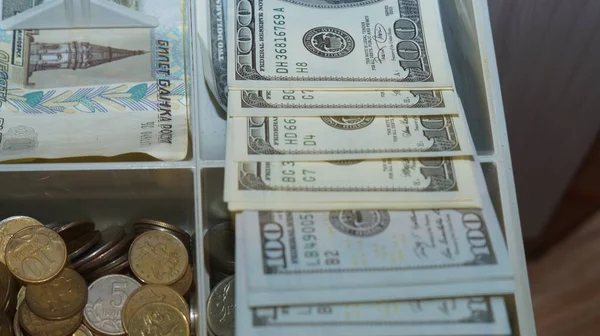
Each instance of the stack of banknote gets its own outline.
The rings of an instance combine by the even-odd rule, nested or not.
[[[206,79],[217,101],[227,111],[228,123],[224,197],[231,211],[236,212],[236,331],[241,335],[511,335],[503,294],[514,292],[513,276],[501,228],[489,198],[449,62],[437,0],[206,0],[204,20],[199,32],[203,48]]]
[[[157,28],[28,30],[0,31],[0,161],[31,159],[50,159],[97,156],[108,157],[128,153],[143,153],[162,160],[181,160],[188,154],[187,82],[186,31],[185,13],[187,7],[186,0],[113,0],[119,4],[155,17],[160,21]],[[6,19],[43,3],[41,0],[2,0],[2,19]]]

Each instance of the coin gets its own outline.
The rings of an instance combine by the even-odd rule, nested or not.
[[[130,320],[128,328],[130,336],[160,335],[161,336],[186,336],[190,334],[189,325],[187,319],[181,311],[169,304],[160,302],[161,303],[151,303],[144,306],[135,313]]]
[[[159,231],[148,231],[137,237],[131,245],[129,252],[130,267],[137,278],[146,283],[169,285],[174,283],[184,275],[188,265],[188,253],[184,245],[181,241],[171,234]]]
[[[40,284],[31,284],[27,286],[26,302],[32,312],[42,318],[50,320],[54,320],[65,319],[82,311],[86,304],[88,295],[87,284],[83,277],[76,272],[68,268],[64,268],[58,275],[51,280]]]
[[[22,286],[18,292],[17,297],[16,309],[17,312],[14,317],[13,322],[13,330],[15,334],[15,336],[24,336],[23,332],[22,332],[20,323],[19,322],[19,308],[22,302],[24,301],[26,293],[26,287]]]
[[[185,296],[189,291],[193,283],[193,271],[191,265],[188,265],[188,266],[185,273],[184,274],[181,279],[180,279],[169,286],[180,294],[180,295]]]
[[[90,250],[86,253],[80,258],[76,260],[71,264],[71,268],[75,270],[96,258],[99,255],[103,253],[118,243],[122,239],[125,234],[125,230],[119,226],[113,226],[101,231],[101,238],[99,242]]]
[[[220,336],[235,336],[235,320],[234,322],[235,305],[234,276],[230,276],[218,284],[209,295],[207,306],[207,323],[209,327],[214,334]]]
[[[71,241],[66,242],[68,257],[69,261],[73,261],[89,250],[100,241],[101,236],[100,231],[94,230],[83,235]]]
[[[14,315],[13,322],[13,331],[15,336],[24,336],[24,335],[19,322],[19,315],[17,310],[17,314]]]
[[[130,295],[126,301],[122,311],[122,321],[126,331],[128,331],[129,322],[132,317],[139,309],[148,304],[156,302],[163,302],[173,306],[182,312],[186,318],[189,314],[189,308],[184,298],[178,293],[169,287],[162,285],[147,285],[139,288]]]
[[[72,222],[68,222],[61,225],[52,229],[56,232],[67,242],[74,240],[81,236],[94,230],[95,226],[93,222],[85,221],[76,221]]]
[[[94,336],[90,330],[83,324],[79,326],[79,327],[73,334],[73,336]]]
[[[122,256],[108,263],[85,275],[86,279],[89,281],[93,281],[103,276],[111,274],[122,274],[124,270],[128,269],[129,265],[128,254],[123,254]]]
[[[32,218],[24,216],[13,216],[0,221],[0,261],[6,263],[5,258],[5,252],[8,242],[13,235],[18,231],[26,227],[31,226],[43,226],[40,222]]]
[[[75,315],[67,319],[61,320],[46,320],[34,314],[29,308],[25,300],[19,307],[19,321],[23,329],[32,336],[62,336],[70,334],[76,331],[81,324],[83,317],[81,313]]]
[[[80,266],[77,271],[81,273],[86,273],[90,272],[99,267],[113,260],[123,254],[127,254],[127,252],[134,238],[133,234],[126,234],[119,242],[111,247],[88,262]]]
[[[232,275],[228,273],[224,273],[218,269],[211,269],[210,274],[210,285],[211,289],[213,288],[221,282],[228,277]]]
[[[196,329],[198,326],[198,312],[197,299],[196,295],[191,295],[190,298],[190,315],[189,313],[190,330],[192,335],[196,333]]]
[[[204,237],[204,245],[208,252],[211,268],[219,268],[223,273],[233,274],[235,271],[235,233],[230,228],[230,223],[228,222],[223,222],[214,226],[208,230]]]
[[[0,302],[2,310],[6,311],[10,305],[11,297],[14,293],[15,281],[12,274],[4,263],[0,263]]]
[[[135,290],[140,287],[139,283],[130,277],[122,275],[108,275],[95,280],[88,288],[88,300],[84,310],[84,316],[86,324],[93,332],[108,335],[124,335],[125,332],[121,320],[121,314],[123,306],[128,296]]]
[[[140,224],[144,224],[158,228],[163,228],[167,230],[182,241],[186,247],[190,246],[192,241],[190,235],[184,230],[176,226],[160,221],[148,219],[142,219],[137,221],[134,225],[134,229],[135,231],[135,226]]]
[[[20,230],[12,236],[6,247],[6,258],[8,267],[15,277],[27,283],[38,283],[48,281],[57,275],[63,268],[66,262],[67,253],[65,244],[61,237],[54,231],[43,226],[31,226]]]

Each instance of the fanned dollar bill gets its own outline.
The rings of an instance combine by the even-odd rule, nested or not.
[[[331,303],[371,302],[481,295],[500,295],[514,291],[511,268],[499,224],[493,216],[478,209],[446,209],[442,210],[409,210],[405,211],[365,210],[294,212],[246,211],[236,216],[236,229],[244,255],[239,263],[247,265],[246,273],[248,306],[253,307]]]
[[[455,93],[451,91],[429,90],[392,90],[352,91],[329,91],[291,90],[234,90],[229,93],[229,115],[253,117],[258,116],[268,116],[272,117],[295,116],[299,117],[310,116],[369,115],[426,115],[455,114],[457,110]]]
[[[452,207],[458,204],[476,207],[480,206],[480,200],[474,178],[473,162],[467,158],[430,158],[310,162],[302,161],[266,162],[234,162],[228,158],[226,166],[225,201],[234,203],[238,206],[247,203],[248,207],[234,210],[253,210],[252,206],[262,203],[268,207],[275,203],[285,203],[292,207],[287,210],[300,210],[311,209],[312,204],[321,203],[329,205],[331,210],[353,208],[367,209],[380,206],[380,201],[390,205],[389,209],[409,209],[439,207]]]
[[[198,13],[196,14],[198,31],[201,43],[204,76],[207,83],[216,100],[223,109],[227,110],[227,49],[226,18],[227,12],[226,10],[227,0],[199,0],[197,7]]]
[[[237,89],[290,88],[343,88],[347,89],[376,88],[450,88],[454,85],[446,50],[437,0],[344,0],[338,1],[288,0],[234,0],[228,6],[228,51],[229,87]]]
[[[455,116],[436,116],[339,116],[317,117],[246,117],[228,118],[228,143],[235,147],[234,161],[283,161],[287,160],[302,161],[374,159],[409,157],[464,156],[473,154],[473,148],[469,137],[465,120]]]
[[[187,155],[188,135],[185,42],[184,16],[187,2],[178,0],[148,0],[139,4],[135,1],[118,1],[157,18],[160,24],[157,28],[33,30],[0,31],[0,68],[4,74],[0,84],[0,161],[27,158],[59,158],[81,156],[112,156],[125,153],[142,152],[163,160],[179,160]],[[5,0],[3,10],[10,11]]]

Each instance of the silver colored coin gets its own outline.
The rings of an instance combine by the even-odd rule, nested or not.
[[[113,336],[125,334],[121,319],[121,311],[128,296],[141,285],[135,280],[125,275],[108,275],[95,280],[88,288],[88,300],[84,310],[84,318],[87,325],[93,329],[92,331],[100,334]]]
[[[93,281],[103,276],[111,274],[123,274],[129,267],[128,253],[123,255],[104,265],[85,275],[86,281]]]
[[[235,336],[235,321],[234,317],[235,309],[235,287],[234,276],[230,276],[218,284],[213,290],[209,296],[207,306],[207,323],[210,330],[217,336]]]
[[[189,315],[190,328],[191,334],[194,335],[196,334],[196,330],[198,322],[198,316],[197,297],[195,293],[191,295],[190,296],[189,308],[190,317]]]
[[[83,235],[76,239],[66,243],[67,248],[68,258],[71,262],[75,260],[88,251],[92,248],[100,241],[101,237],[100,231],[94,230]]]
[[[83,274],[89,273],[118,258],[122,255],[127,253],[132,242],[135,237],[131,234],[126,234],[118,243],[114,245],[110,248],[102,253],[95,256],[95,258],[77,268],[77,271]]]
[[[121,240],[125,234],[125,230],[121,227],[117,226],[113,226],[101,231],[101,239],[92,249],[87,252],[80,258],[71,263],[71,268],[78,271],[81,266],[92,261],[97,257],[102,254],[121,241]]]
[[[18,313],[16,314],[15,315],[13,321],[13,329],[15,336],[24,336],[23,331],[22,331],[18,317]]]
[[[208,230],[204,237],[204,245],[208,252],[211,265],[211,268],[219,269],[224,273],[234,274],[235,270],[235,234],[230,227],[230,223],[227,221],[216,225]]]
[[[56,232],[61,236],[65,242],[69,242],[78,238],[85,234],[94,230],[95,228],[95,223],[88,221],[75,221],[71,222],[67,222],[59,226],[52,229]]]

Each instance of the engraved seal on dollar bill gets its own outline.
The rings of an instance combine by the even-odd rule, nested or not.
[[[356,210],[354,211],[331,211],[329,214],[330,223],[341,232],[351,236],[360,237],[367,237],[376,235],[384,231],[390,225],[390,216],[387,210]]]
[[[283,0],[291,3],[305,6],[309,7],[322,8],[336,8],[353,7],[369,5],[375,3],[382,1],[383,0]]]
[[[371,124],[375,120],[375,116],[324,116],[320,118],[328,125],[334,128],[342,130],[356,130],[364,128]]]
[[[313,54],[325,58],[340,58],[349,55],[354,50],[355,44],[354,40],[350,34],[338,28],[322,26],[310,29],[303,37],[303,43],[306,49]]]
[[[0,152],[10,153],[15,154],[27,152],[35,149],[38,145],[38,135],[33,128],[24,125],[20,125],[9,129],[4,135],[4,137],[0,136]]]

